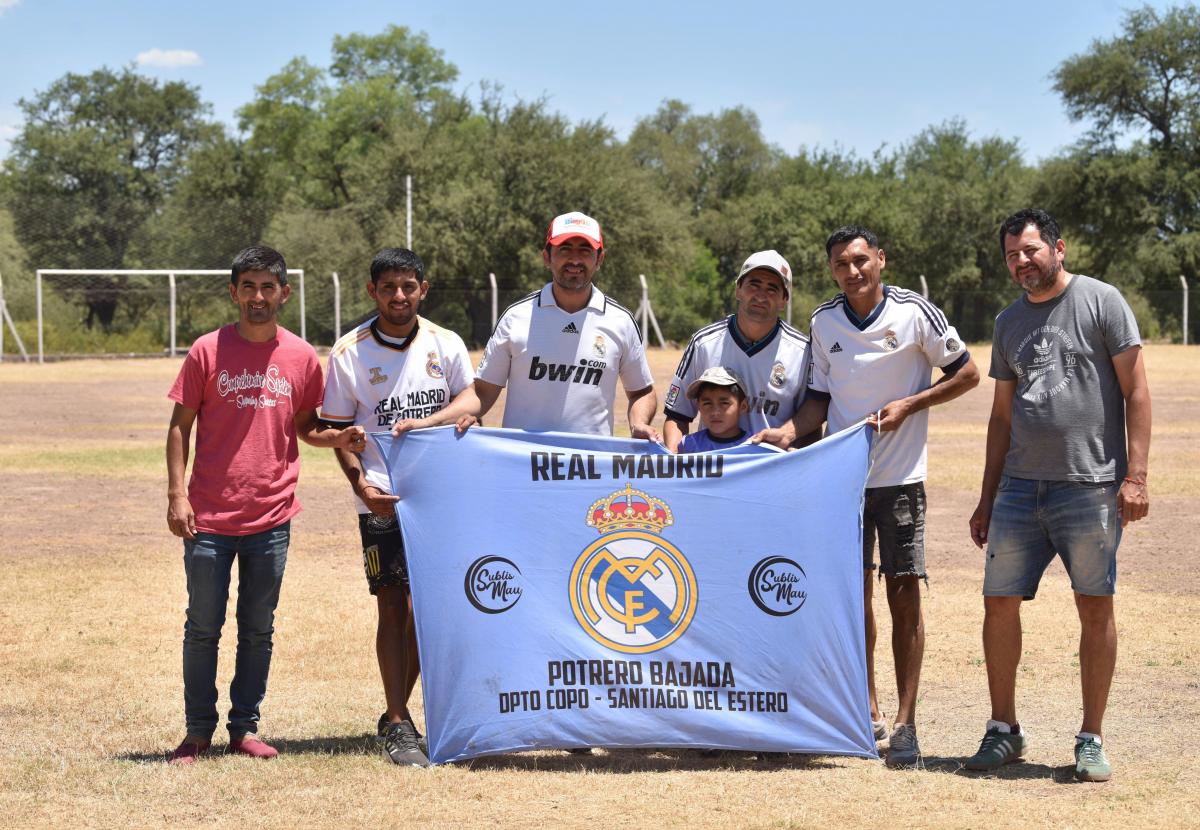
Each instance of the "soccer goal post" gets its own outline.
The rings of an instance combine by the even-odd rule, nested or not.
[[[75,282],[63,289],[91,295],[114,304],[126,288],[124,284],[99,283],[100,280],[115,278],[150,278],[152,283],[159,278],[165,278],[168,298],[169,315],[167,325],[169,336],[168,354],[173,357],[177,355],[177,332],[178,278],[223,276],[227,280],[230,273],[228,269],[217,270],[211,269],[37,269],[36,274],[36,297],[38,362],[43,364],[45,357],[45,339],[44,286],[46,282],[71,277]],[[288,269],[289,281],[293,281],[298,288],[299,336],[307,341],[305,306],[304,269]]]

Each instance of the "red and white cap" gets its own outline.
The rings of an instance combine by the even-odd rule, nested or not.
[[[792,280],[792,274],[789,264],[778,252],[772,249],[758,252],[751,254],[745,261],[737,275],[734,283],[740,283],[741,279],[752,270],[761,269],[766,269],[778,275],[784,283],[785,293],[790,296]]]
[[[580,212],[571,212],[555,217],[551,224],[546,237],[546,245],[557,245],[572,237],[580,237],[586,240],[595,249],[603,249],[603,240],[600,226],[596,220]]]

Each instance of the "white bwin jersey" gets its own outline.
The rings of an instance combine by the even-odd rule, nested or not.
[[[469,355],[460,336],[419,316],[415,330],[405,342],[387,338],[378,331],[376,317],[352,330],[337,341],[330,353],[321,419],[342,426],[360,425],[368,432],[388,431],[396,421],[411,418],[424,418],[442,409],[474,380]],[[372,441],[368,441],[361,462],[368,482],[388,493],[391,489],[383,457]],[[359,514],[369,512],[361,500],[355,497]]]
[[[477,375],[482,380],[508,389],[502,427],[530,430],[612,435],[614,418],[613,411],[618,375],[626,392],[637,391],[654,385],[639,332],[630,312],[593,286],[587,306],[572,314],[556,306],[551,283],[506,309],[487,344]]]
[[[686,389],[709,367],[722,366],[733,370],[747,387],[749,410],[740,420],[741,426],[752,434],[767,428],[779,427],[789,420],[802,403],[805,397],[809,341],[802,332],[780,320],[770,335],[754,344],[749,343],[736,328],[736,314],[698,330],[692,337],[673,376],[665,403],[665,415],[689,422],[697,416],[696,402],[686,397]]]
[[[843,430],[891,402],[929,388],[934,365],[949,373],[966,364],[969,355],[956,330],[949,325],[942,311],[919,294],[907,290],[884,285],[884,299],[865,320],[859,320],[842,293],[816,308],[811,319],[812,372],[810,394],[828,394],[827,434]],[[878,435],[867,483],[868,488],[893,486],[923,481],[926,476],[926,451],[929,411],[925,409],[909,415],[897,430]]]

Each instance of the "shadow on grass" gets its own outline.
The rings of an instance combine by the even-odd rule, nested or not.
[[[761,755],[748,752],[723,751],[711,756],[692,749],[609,749],[596,751],[590,755],[573,755],[564,751],[544,750],[489,756],[455,762],[454,766],[472,770],[488,770],[626,774],[652,772],[693,771],[742,771],[813,770],[832,769],[860,759],[826,756],[772,753]],[[292,739],[271,739],[271,743],[283,755],[346,755],[377,756],[381,751],[375,735],[359,735]],[[131,753],[115,756],[115,760],[139,763],[166,763],[170,750],[155,753]],[[214,744],[206,757],[219,760],[225,753],[225,744]]]
[[[725,751],[712,756],[690,749],[609,749],[597,751],[590,755],[576,755],[561,751],[545,751],[497,755],[455,762],[459,766],[473,770],[487,770],[626,774],[652,772],[695,771],[757,771],[766,772],[789,769],[830,769],[855,759],[808,755],[786,755],[771,753],[762,756],[747,752]]]
[[[374,755],[380,753],[379,745],[375,736],[368,734],[359,734],[351,736],[338,736],[296,739],[267,739],[282,755]],[[116,760],[143,763],[166,762],[171,750],[167,749],[157,753],[130,753],[114,756]],[[210,758],[219,758],[225,754],[226,747],[225,743],[214,743],[205,757]]]
[[[1044,764],[1020,762],[1008,764],[996,770],[990,771],[973,771],[965,768],[966,757],[948,757],[926,756],[922,758],[924,770],[952,774],[971,779],[1022,780],[1051,780],[1057,783],[1076,783],[1073,765],[1059,766],[1052,766]]]

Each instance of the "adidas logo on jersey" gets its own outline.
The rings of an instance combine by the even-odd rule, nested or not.
[[[598,362],[582,359],[576,364],[541,363],[539,356],[533,356],[530,366],[529,375],[529,380],[539,380],[546,379],[551,381],[587,384],[598,386],[602,377],[604,364]]]
[[[843,351],[843,350],[839,343],[835,341],[832,347],[830,348],[829,353],[839,353]]]
[[[562,333],[575,334],[579,333],[578,329],[573,321],[562,328]]]

